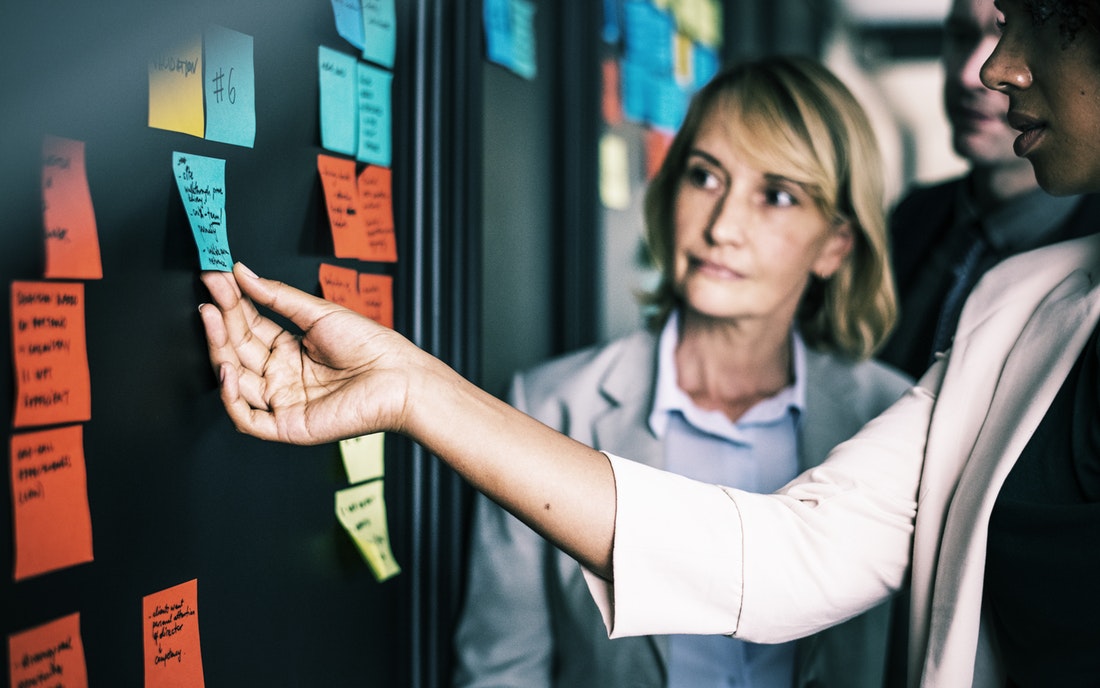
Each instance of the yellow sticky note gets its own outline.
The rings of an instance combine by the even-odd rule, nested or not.
[[[400,573],[400,568],[393,557],[388,538],[388,530],[382,480],[376,480],[338,491],[335,496],[335,507],[337,518],[352,538],[378,581],[382,582]]]
[[[604,134],[600,139],[599,154],[600,183],[599,188],[601,201],[606,208],[623,210],[630,205],[630,191],[628,157],[628,147],[626,141],[620,136],[613,134]]]
[[[358,483],[384,477],[384,433],[374,433],[369,435],[346,439],[339,443],[344,466],[350,483]]]
[[[196,34],[173,46],[166,46],[150,59],[148,68],[149,92],[148,126],[203,137],[205,129],[203,94],[203,47],[201,34]]]

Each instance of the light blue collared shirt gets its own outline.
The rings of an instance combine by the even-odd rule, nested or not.
[[[649,419],[650,429],[663,440],[665,469],[699,480],[756,492],[772,492],[798,475],[797,429],[805,404],[805,344],[795,330],[791,336],[794,383],[768,399],[760,401],[734,423],[721,412],[698,408],[678,385],[674,356],[679,334],[679,315],[674,311],[659,337],[655,400]],[[793,684],[795,644],[760,645],[720,636],[670,635],[669,688],[788,688]]]

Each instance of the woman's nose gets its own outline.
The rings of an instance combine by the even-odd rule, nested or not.
[[[1004,92],[1030,88],[1032,81],[1031,73],[1026,63],[1006,40],[1006,36],[1003,33],[992,53],[981,68],[981,80],[986,87],[997,91]]]

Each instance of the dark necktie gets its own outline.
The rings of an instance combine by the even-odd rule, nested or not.
[[[988,246],[980,232],[972,231],[970,235],[970,242],[961,258],[952,269],[952,280],[942,306],[937,324],[933,341],[932,361],[936,352],[942,352],[948,348],[957,325],[962,307],[972,287],[980,276],[979,266]]]

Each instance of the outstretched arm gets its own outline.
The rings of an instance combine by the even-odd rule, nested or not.
[[[613,472],[605,456],[545,426],[471,384],[439,360],[427,354],[399,334],[349,310],[276,281],[261,279],[238,263],[233,273],[207,272],[201,276],[214,302],[200,306],[212,364],[221,382],[221,399],[239,431],[264,439],[299,444],[317,444],[378,431],[394,431],[410,436],[442,459],[469,482],[602,577],[610,578],[616,497]],[[299,332],[290,332],[258,311],[257,304],[289,320]]]

